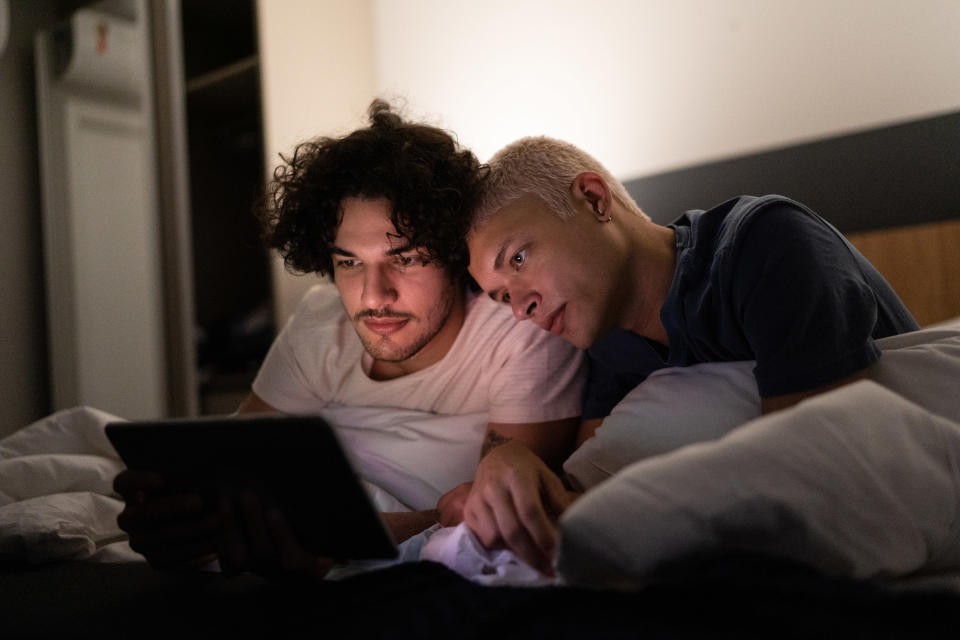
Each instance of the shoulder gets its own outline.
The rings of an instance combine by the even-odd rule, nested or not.
[[[732,241],[742,241],[746,238],[758,238],[777,243],[796,240],[795,233],[806,235],[810,233],[824,234],[839,238],[839,233],[825,220],[808,207],[792,199],[778,195],[766,195],[761,197],[743,196],[735,200],[723,222],[724,237]]]
[[[482,331],[500,339],[509,338],[516,340],[531,341],[543,335],[550,335],[531,322],[522,322],[517,320],[509,306],[492,300],[486,294],[470,292],[467,297],[467,319],[464,326],[465,330],[472,332]]]
[[[497,303],[484,294],[471,292],[468,296],[467,318],[464,324],[464,337],[471,347],[476,346],[485,350],[497,360],[506,359],[519,352],[529,352],[533,350],[541,350],[545,355],[566,358],[574,357],[579,351],[567,342],[545,331],[530,321],[518,321],[507,304]]]
[[[518,324],[508,305],[496,302],[482,292],[468,291],[466,295],[466,317],[465,326],[470,326],[494,328],[498,331],[508,330],[511,324]]]
[[[755,196],[743,195],[728,200],[705,210],[689,210],[670,225],[678,232],[678,241],[682,248],[693,250],[702,259],[713,254],[727,252],[741,244],[747,237],[766,236],[776,239],[783,233],[790,233],[789,227],[812,224],[818,226],[827,224],[803,204],[782,196],[776,195]]]
[[[323,282],[314,285],[308,289],[299,302],[296,309],[296,314],[307,315],[335,315],[343,312],[339,291],[333,283]]]
[[[288,337],[295,337],[310,335],[312,339],[316,339],[318,333],[335,334],[348,328],[352,330],[336,286],[331,283],[318,283],[310,288],[301,299],[283,331]]]
[[[837,255],[846,261],[850,250],[841,233],[806,205],[780,195],[738,197],[701,214],[694,222],[701,246],[709,246],[712,261],[718,261],[739,272],[747,266],[759,268],[770,261],[825,260]]]

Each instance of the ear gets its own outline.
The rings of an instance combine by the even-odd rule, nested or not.
[[[599,219],[608,221],[612,202],[612,194],[605,180],[595,172],[583,172],[576,176],[572,184],[572,198],[577,207],[584,206]]]

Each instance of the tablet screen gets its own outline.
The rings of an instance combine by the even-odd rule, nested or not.
[[[107,435],[128,468],[156,471],[163,475],[167,492],[196,492],[203,496],[205,503],[214,508],[223,496],[235,496],[244,490],[256,493],[263,504],[275,505],[282,511],[304,549],[318,556],[346,559],[392,558],[396,556],[396,546],[364,489],[332,427],[320,416],[276,416],[226,417],[109,423],[106,428]]]

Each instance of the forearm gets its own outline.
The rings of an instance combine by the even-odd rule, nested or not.
[[[511,442],[523,445],[546,463],[549,468],[559,474],[563,463],[574,449],[579,419],[574,417],[571,418],[539,423],[512,424],[508,423],[489,423],[481,451],[481,459],[494,448]]]
[[[405,512],[391,512],[382,514],[383,519],[394,540],[399,543],[421,532],[437,523],[440,516],[437,509],[429,510]]]
[[[595,435],[596,431],[602,424],[603,418],[592,418],[582,420],[579,427],[575,444],[574,449],[578,448],[587,440]]]

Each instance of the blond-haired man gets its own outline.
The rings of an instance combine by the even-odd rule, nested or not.
[[[756,360],[755,375],[764,413],[788,407],[805,398],[861,378],[880,356],[873,339],[915,329],[917,324],[886,281],[836,229],[804,205],[781,196],[737,197],[705,211],[688,211],[667,227],[651,222],[618,181],[589,154],[563,141],[540,137],[520,139],[492,157],[485,192],[468,235],[471,274],[491,298],[511,306],[517,320],[528,320],[590,353],[591,369],[579,442],[591,436],[603,418],[624,395],[657,368],[713,361]],[[575,498],[539,460],[509,443],[485,456],[464,508],[464,519],[486,545],[506,544],[532,564],[548,572],[556,538],[553,521]]]

